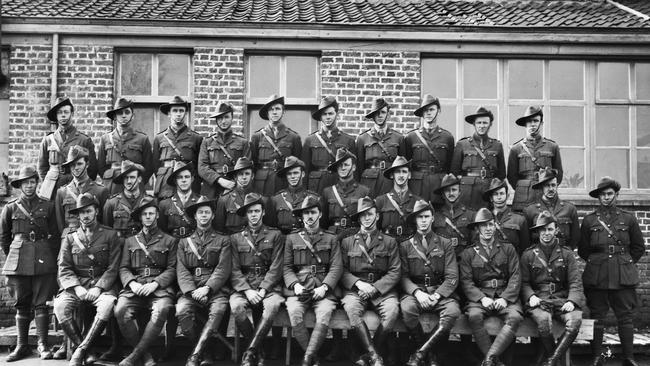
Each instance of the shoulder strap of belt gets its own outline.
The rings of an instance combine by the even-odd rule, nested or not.
[[[465,239],[465,237],[460,231],[454,223],[447,217],[445,217],[445,223],[449,226],[463,239]]]
[[[500,234],[502,237],[502,239],[507,240],[507,237],[505,233],[502,228],[501,224],[496,220],[494,220],[495,226],[497,230]]]
[[[348,211],[347,208],[343,202],[343,201],[337,188],[335,184],[334,186],[333,184],[332,189],[338,204],[342,208],[346,215],[348,215]]]
[[[614,239],[617,244],[622,246],[623,245],[621,241],[617,235],[608,227],[606,223],[603,222],[599,216],[597,216],[597,220],[600,224],[607,232],[611,237],[613,239]]]
[[[260,256],[261,254],[257,249],[250,239],[246,236],[245,232],[246,231],[242,232],[242,235],[251,249],[256,256]]]
[[[392,193],[387,193],[387,197],[389,201],[402,217],[406,216],[399,206],[392,196]]]
[[[95,260],[95,256],[91,253],[89,253],[87,248],[83,243],[80,238],[78,234],[79,233],[75,231],[72,235],[74,243],[80,248],[82,252],[84,252],[87,256],[89,258],[94,262]]]
[[[331,150],[322,137],[318,131],[315,135],[322,145],[327,151],[331,156],[335,158],[335,153]]]
[[[181,158],[183,158],[183,156],[181,152],[174,143],[167,135],[166,133],[163,133],[163,136],[174,150],[179,156]]]
[[[553,275],[553,271],[549,266],[548,262],[542,258],[539,252],[539,249],[535,248],[537,249],[533,249],[533,254],[534,252],[535,256],[539,261],[547,272],[550,278],[551,277],[554,281],[558,281],[560,280]]]
[[[484,166],[488,169],[492,170],[493,168],[490,164],[486,156],[483,151],[472,142],[470,140],[470,144],[475,150],[479,155]]]
[[[424,138],[419,129],[414,131],[416,132],[415,133],[418,138],[423,144],[429,152],[434,161],[435,165],[440,165],[441,163],[440,161],[434,152],[434,150],[430,147],[428,143]]]
[[[375,141],[377,144],[381,149],[384,154],[389,157],[393,158],[393,156],[391,156],[384,144],[382,140],[378,138],[375,138]]]
[[[75,201],[77,200],[78,196],[78,195],[73,192],[69,185],[65,187],[67,188],[66,189],[67,193],[73,197]]]
[[[61,152],[61,146],[64,144],[63,139],[58,129],[52,133],[50,140],[51,140],[51,144],[55,147],[57,151]]]
[[[232,156],[222,144],[217,144],[218,148],[222,151],[225,156],[229,161],[231,164],[235,164],[235,161]]]
[[[489,267],[500,275],[502,274],[502,271],[498,268],[493,265],[487,258],[480,253],[480,248],[479,250],[478,246],[475,246],[473,247],[476,253],[483,262]]]
[[[199,254],[198,249],[195,244],[191,238],[192,237],[185,237],[186,240],[190,249],[197,258],[199,261],[203,262],[203,257]]]
[[[191,224],[191,220],[183,210],[178,206],[177,202],[173,201],[172,202],[173,204],[177,210],[181,215],[184,221],[186,221],[186,223]]]
[[[33,217],[25,208],[20,202],[16,202],[16,205],[21,212],[31,221],[35,221]]]
[[[137,233],[134,237],[136,241],[139,246],[143,251],[144,252],[146,257],[149,259],[152,264],[157,265],[157,264],[153,258],[151,256],[145,245],[142,243],[138,237]]]
[[[425,253],[420,250],[417,246],[415,242],[415,237],[412,237],[409,241],[411,244],[413,248],[421,259],[424,261],[427,266],[431,266],[431,262],[428,258]]]
[[[374,265],[374,261],[370,255],[369,256],[368,250],[363,240],[361,240],[360,239],[359,244],[360,249],[368,261],[370,265]]]
[[[273,141],[264,129],[262,129],[261,132],[267,141],[272,147],[278,155],[282,158],[284,158],[285,157],[283,153],[280,151],[278,147]]]
[[[525,143],[525,140],[521,140],[521,142],[520,143],[523,149],[530,157],[532,161],[538,169],[544,169],[544,167],[540,166],[537,162],[537,158],[534,156]]]
[[[304,236],[303,232],[300,232],[298,235],[303,241],[304,242],[314,258],[315,258],[318,263],[320,264],[322,263],[322,259],[318,256],[313,246]]]
[[[293,211],[293,205],[287,200],[286,196],[286,192],[282,192],[281,195],[285,203],[288,207],[289,209]]]

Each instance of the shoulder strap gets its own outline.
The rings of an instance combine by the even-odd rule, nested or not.
[[[167,135],[166,133],[163,133],[163,136],[179,156],[180,157],[182,158],[183,156],[181,152],[174,143]]]
[[[293,205],[287,200],[286,196],[286,192],[283,192],[280,194],[283,199],[283,200],[290,210],[293,211]]]
[[[348,211],[347,208],[343,202],[343,201],[337,188],[335,184],[334,186],[333,184],[332,189],[338,204],[342,208],[346,215],[348,215]]]
[[[322,137],[319,132],[316,132],[315,135],[316,137],[327,151],[331,156],[335,158],[335,153],[331,150]]]
[[[172,200],[172,204],[174,205],[177,210],[181,215],[184,221],[186,221],[187,224],[191,224],[191,220],[184,211],[180,208],[176,202]]]
[[[21,203],[17,201],[16,204],[16,205],[18,208],[30,221],[34,221],[34,220],[33,216],[29,213]]]
[[[79,233],[75,231],[72,235],[74,243],[81,249],[81,251],[85,253],[89,259],[94,262],[95,260],[95,256],[91,253],[88,252],[87,248],[83,243],[80,238],[78,234]]]
[[[493,265],[487,258],[480,253],[480,248],[479,250],[478,246],[474,246],[474,249],[476,253],[483,262],[489,267],[493,270],[499,275],[503,274],[502,273],[502,271],[498,268]]]
[[[600,216],[597,215],[596,217],[601,226],[606,230],[609,235],[618,245],[623,246],[623,244],[619,238],[607,225],[601,220]]]
[[[298,235],[302,240],[305,244],[313,256],[320,265],[322,263],[322,259],[318,256],[313,246],[304,236],[303,232],[300,232]]]
[[[439,159],[438,158],[435,154],[433,150],[429,145],[427,141],[426,141],[418,128],[414,132],[418,138],[423,144],[429,152],[431,156],[436,164],[436,165],[440,165],[441,164]]]
[[[521,142],[520,144],[525,152],[529,155],[532,161],[538,169],[543,169],[545,168],[541,166],[537,163],[537,159],[532,153],[526,145],[525,142],[525,140],[521,140]]]
[[[268,135],[264,129],[262,129],[261,132],[267,141],[272,147],[278,155],[282,158],[284,158],[285,157],[279,149],[278,147]]]
[[[202,256],[200,255],[196,246],[191,237],[185,237],[186,240],[190,249],[197,258],[198,260],[202,262],[204,261]]]
[[[134,237],[136,241],[139,246],[143,251],[144,252],[146,257],[150,260],[152,264],[157,265],[157,264],[153,258],[151,256],[145,245],[142,243],[136,234]]]
[[[386,195],[389,201],[402,217],[406,216],[399,206],[392,196],[392,193],[387,193]]]
[[[415,242],[415,237],[411,237],[411,238],[409,241],[411,244],[413,248],[421,259],[424,261],[427,266],[431,266],[431,262],[430,261],[424,252],[421,251],[417,246]]]
[[[251,249],[256,256],[260,256],[261,254],[257,249],[250,239],[246,236],[245,232],[246,231],[242,232],[242,235]]]
[[[452,228],[462,239],[465,239],[465,237],[460,231],[457,227],[449,218],[445,216],[445,220],[446,224]]]

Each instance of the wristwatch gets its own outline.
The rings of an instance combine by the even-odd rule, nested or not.
[[[438,293],[436,291],[433,295],[434,299],[437,301],[439,301],[440,300],[442,296]]]

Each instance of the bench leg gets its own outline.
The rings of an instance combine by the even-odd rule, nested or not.
[[[286,349],[285,364],[286,366],[290,366],[291,360],[291,346],[293,338],[292,333],[292,328],[288,326],[287,330],[286,341]]]
[[[571,348],[568,348],[565,354],[565,365],[569,366],[570,364],[571,366]]]
[[[234,334],[233,338],[234,347],[233,351],[231,355],[231,358],[234,363],[237,363],[239,355],[240,349],[240,336],[237,324],[237,322],[234,322]]]

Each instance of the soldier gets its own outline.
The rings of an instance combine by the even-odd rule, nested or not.
[[[373,103],[371,111],[364,118],[374,120],[374,126],[360,134],[356,140],[356,152],[358,159],[357,163],[359,171],[361,172],[361,184],[369,188],[371,192],[370,197],[376,197],[390,191],[392,184],[389,180],[382,175],[385,169],[389,167],[394,159],[399,155],[404,156],[405,150],[404,136],[388,126],[387,122],[390,110],[390,106],[384,98],[377,98]]]
[[[508,173],[508,181],[515,191],[512,207],[513,211],[521,211],[537,199],[537,195],[532,186],[537,179],[536,174],[539,170],[549,167],[557,170],[557,184],[562,183],[563,171],[559,147],[557,143],[542,136],[543,128],[543,113],[542,106],[529,106],[522,117],[518,118],[515,123],[526,128],[526,137],[516,142],[510,150],[507,169]]]
[[[236,182],[236,186],[233,190],[222,193],[218,200],[216,210],[215,228],[219,231],[229,234],[233,234],[242,230],[246,224],[246,220],[235,213],[244,202],[245,196],[253,190],[253,163],[247,158],[239,158],[234,168],[226,173],[226,177]]]
[[[218,332],[220,324],[228,310],[228,297],[231,292],[228,282],[232,266],[231,247],[229,237],[214,230],[212,224],[216,202],[201,196],[198,201],[185,208],[185,214],[196,221],[197,226],[192,235],[181,239],[178,245],[176,271],[181,294],[176,305],[176,314],[182,331],[194,345],[193,350],[187,361],[185,366],[198,366],[204,361],[210,360],[208,356],[204,356],[208,344],[213,334]]]
[[[237,160],[241,157],[251,158],[250,143],[242,136],[234,132],[231,127],[233,123],[233,116],[234,110],[232,105],[227,103],[219,103],[216,113],[212,114],[209,118],[214,118],[217,126],[217,131],[212,135],[204,139],[201,144],[198,161],[198,174],[202,178],[201,189],[201,194],[211,199],[218,198],[224,191],[231,190],[235,187],[236,183],[227,177],[225,174],[234,168]]]
[[[45,136],[41,142],[38,160],[38,174],[42,181],[38,194],[41,198],[53,200],[58,189],[72,180],[72,176],[66,171],[62,165],[71,148],[78,145],[84,147],[88,152],[88,173],[91,179],[95,181],[98,166],[95,151],[95,147],[91,138],[77,130],[73,123],[72,118],[74,114],[74,106],[68,97],[58,97],[47,114],[47,118],[56,129]]]
[[[495,218],[487,208],[482,208],[477,211],[475,218],[469,228],[478,227],[478,239],[473,243],[473,247],[468,248],[462,253],[459,266],[461,284],[464,294],[468,300],[465,311],[477,345],[485,357],[482,366],[492,366],[498,364],[498,358],[510,345],[515,339],[515,335],[520,324],[523,319],[519,296],[521,285],[521,277],[519,260],[515,248],[509,243],[495,235],[496,229]],[[499,316],[505,323],[492,343],[484,325],[484,319],[489,316]]]
[[[75,230],[78,226],[78,219],[77,215],[71,215],[68,210],[73,209],[79,196],[84,193],[89,193],[96,197],[100,205],[99,207],[103,207],[108,197],[108,189],[90,178],[88,172],[90,160],[88,150],[81,146],[75,146],[69,149],[68,154],[67,161],[61,164],[62,168],[71,172],[72,180],[66,185],[59,188],[56,194],[55,206],[56,218],[59,230],[64,237],[68,230]]]
[[[117,278],[123,240],[116,231],[99,224],[99,202],[91,193],[85,193],[79,196],[75,207],[69,213],[78,216],[80,225],[76,230],[68,232],[63,238],[58,260],[58,278],[62,289],[54,301],[54,312],[66,335],[73,345],[74,353],[70,361],[70,366],[78,366],[95,363],[96,359],[94,355],[87,355],[89,349],[97,338],[102,334],[112,316],[119,285]],[[83,337],[73,314],[75,310],[89,307],[95,307],[96,313],[92,324]]]
[[[437,206],[444,204],[441,197],[432,192],[439,187],[442,177],[449,172],[454,149],[454,138],[450,132],[438,126],[438,119],[441,109],[439,99],[429,94],[426,94],[420,107],[413,112],[421,119],[420,127],[409,132],[405,137],[406,158],[412,161],[413,170],[410,184],[414,193]]]
[[[433,365],[439,350],[431,348],[447,341],[451,330],[460,314],[460,306],[455,291],[459,281],[458,268],[455,249],[452,245],[451,241],[440,236],[432,231],[432,225],[434,221],[434,211],[432,206],[424,200],[418,200],[412,212],[408,215],[407,220],[416,225],[417,232],[409,239],[401,242],[399,248],[401,263],[401,286],[404,293],[401,299],[401,307],[404,321],[418,348],[416,352],[410,356],[407,366],[423,366],[429,353]],[[439,317],[438,326],[433,330],[426,341],[424,331],[419,321],[419,317],[422,312],[435,312]]]
[[[397,156],[390,167],[383,172],[384,176],[393,181],[393,187],[390,192],[381,195],[375,200],[380,217],[378,224],[380,230],[386,234],[394,237],[398,243],[413,235],[414,229],[412,225],[407,224],[406,218],[412,211],[416,201],[422,199],[409,189],[409,184],[411,177],[411,162],[401,156]]]
[[[284,237],[280,231],[269,227],[263,224],[262,218],[265,212],[263,197],[256,193],[250,193],[246,195],[244,204],[238,209],[237,213],[246,218],[247,225],[245,229],[231,236],[233,258],[231,282],[235,292],[230,296],[230,307],[238,327],[248,344],[242,360],[242,366],[255,366],[264,364],[264,357],[261,351],[261,344],[268,333],[280,308],[285,301],[281,294],[281,287],[284,245]],[[246,314],[249,308],[253,309],[254,319],[258,326],[254,329]],[[281,333],[276,336],[281,338]]]
[[[387,343],[390,334],[399,316],[399,301],[397,291],[397,287],[400,277],[401,265],[397,242],[393,237],[384,235],[376,228],[379,216],[375,202],[368,196],[358,199],[357,210],[352,216],[360,221],[360,228],[357,233],[344,239],[341,244],[341,253],[343,260],[343,272],[340,283],[344,290],[344,295],[341,302],[348,316],[352,328],[358,337],[365,352],[357,362],[379,366],[384,365],[384,361],[378,350],[384,350],[389,347]],[[371,341],[369,331],[363,319],[363,314],[369,308],[374,308],[382,319]],[[391,358],[385,364],[390,365],[396,364],[395,358],[396,354],[392,352],[382,354]]]
[[[577,260],[572,250],[562,246],[556,235],[560,231],[556,219],[549,211],[544,211],[537,216],[531,230],[539,232],[539,244],[526,250],[521,258],[521,275],[522,281],[521,296],[525,303],[526,311],[535,321],[537,325],[546,360],[543,366],[552,366],[559,365],[565,354],[577,336],[581,325],[582,313],[581,309],[585,307],[585,301],[583,287]],[[565,330],[556,348],[552,332],[553,317],[562,320],[565,325]]]
[[[18,177],[11,182],[12,187],[21,190],[20,197],[11,201],[4,206],[0,215],[0,244],[6,257],[2,272],[6,276],[10,294],[15,297],[17,339],[16,347],[6,358],[7,362],[17,361],[31,355],[28,340],[29,327],[33,310],[38,339],[37,349],[41,359],[49,359],[53,357],[48,347],[48,339],[49,317],[46,302],[56,290],[57,286],[55,274],[57,270],[56,257],[59,249],[58,232],[55,221],[50,219],[54,213],[53,204],[37,196],[36,191],[39,178],[36,168],[32,166],[23,166],[20,170]]]
[[[302,145],[300,137],[297,133],[286,126],[282,120],[285,112],[284,96],[271,95],[269,101],[259,109],[259,116],[264,120],[268,120],[269,124],[254,133],[251,137],[251,145],[252,159],[256,168],[254,182],[254,191],[266,197],[272,196],[285,186],[284,182],[277,176],[276,171],[284,165],[284,160],[289,156],[302,157]]]
[[[174,286],[176,279],[177,249],[178,239],[164,233],[158,229],[157,221],[159,214],[158,206],[155,200],[147,195],[133,212],[131,217],[141,221],[142,229],[137,235],[127,238],[124,244],[119,272],[121,281],[124,288],[120,293],[115,308],[115,314],[121,333],[129,344],[135,348],[126,358],[120,362],[118,366],[133,366],[142,360],[145,366],[154,366],[156,363],[149,351],[150,346],[160,333],[169,313],[173,307],[173,299],[175,295]],[[144,332],[139,332],[137,318],[145,312],[150,313],[150,317],[144,328]]]
[[[498,238],[513,245],[517,251],[519,255],[530,245],[530,235],[527,221],[523,215],[514,212],[507,206],[508,186],[506,182],[495,177],[490,183],[490,185],[483,195],[483,200],[490,203],[494,217],[494,221]]]
[[[304,228],[288,235],[285,242],[283,271],[285,287],[283,291],[287,297],[286,305],[294,337],[305,351],[304,359],[300,365],[305,366],[318,365],[317,354],[327,334],[332,312],[335,310],[337,301],[334,292],[342,273],[342,260],[339,242],[334,234],[322,230],[319,226],[319,222],[321,214],[320,201],[314,197],[308,195],[298,208],[294,209],[295,215],[301,215]],[[315,326],[310,337],[304,321],[305,312],[313,307],[315,314]]]
[[[175,166],[175,161],[181,161],[185,163],[192,162],[194,166],[198,166],[198,159],[202,138],[199,134],[187,126],[185,118],[189,111],[189,103],[177,95],[170,102],[163,104],[159,108],[161,112],[169,117],[170,126],[155,136],[153,144],[153,155],[155,175],[156,179],[154,189],[154,195],[160,200],[173,196],[174,190],[167,182]],[[200,180],[196,178],[192,185],[192,189],[195,193],[200,191]]]
[[[122,187],[122,192],[115,194],[108,200],[104,206],[102,216],[104,225],[117,231],[120,237],[126,238],[137,234],[141,230],[140,222],[131,217],[132,212],[146,195],[142,188],[142,180],[145,169],[142,165],[126,160],[122,160],[119,172],[111,181],[117,187]]]
[[[318,107],[318,110],[312,113],[312,118],[317,121],[321,122],[321,128],[317,131],[306,137],[303,147],[303,159],[308,180],[307,188],[321,195],[326,187],[330,186],[336,183],[337,179],[336,173],[331,171],[326,167],[334,161],[337,151],[341,148],[346,148],[351,151],[355,151],[355,138],[352,136],[340,130],[337,126],[337,120],[339,109],[339,105],[335,98],[330,96],[322,99]]]
[[[541,197],[525,208],[523,213],[530,227],[533,223],[534,217],[544,211],[549,211],[556,218],[558,229],[557,238],[560,242],[560,246],[566,246],[572,249],[576,249],[580,238],[580,231],[577,210],[574,204],[560,199],[558,196],[558,183],[557,179],[558,171],[547,167],[538,173],[539,177],[537,182],[532,185],[532,188],[541,192]]]
[[[176,188],[172,196],[160,202],[160,216],[158,222],[159,226],[164,232],[177,238],[182,238],[190,236],[196,227],[196,223],[191,215],[186,214],[185,209],[198,201],[200,197],[196,192],[191,189],[196,178],[193,164],[177,161],[172,172],[167,179],[167,185]]]
[[[444,201],[444,205],[439,208],[434,214],[433,231],[441,236],[450,240],[459,260],[460,254],[470,245],[471,239],[471,231],[468,226],[473,219],[476,212],[466,207],[460,200],[461,192],[461,182],[459,178],[452,174],[447,174],[443,178],[439,187],[433,192],[440,195]]]
[[[108,188],[110,195],[119,194],[122,190],[121,185],[115,183],[114,178],[120,175],[121,163],[126,160],[139,164],[146,169],[141,173],[142,176],[140,185],[142,190],[153,173],[153,161],[152,148],[149,139],[145,133],[134,129],[132,123],[135,115],[133,109],[134,102],[125,98],[118,98],[113,109],[106,112],[106,116],[110,119],[116,122],[114,130],[101,136],[98,155],[98,170],[103,179],[104,186]]]
[[[501,142],[488,136],[489,131],[493,124],[494,117],[492,112],[483,107],[479,107],[475,113],[465,117],[465,121],[473,125],[475,133],[458,141],[454,150],[451,166],[451,173],[457,176],[461,176],[461,191],[460,202],[469,208],[476,210],[486,205],[481,199],[483,191],[489,186],[489,182],[493,178],[505,179],[506,175],[503,147]]]
[[[578,248],[579,255],[587,262],[582,277],[588,306],[591,312],[591,317],[597,320],[594,330],[594,338],[592,342],[592,350],[594,358],[593,366],[603,365],[604,359],[602,352],[605,319],[611,306],[618,323],[618,330],[624,359],[623,366],[637,365],[634,359],[633,348],[634,329],[633,318],[638,309],[636,287],[639,283],[639,275],[636,264],[645,252],[644,239],[637,220],[634,214],[616,207],[620,183],[609,177],[603,177],[595,189],[589,192],[590,196],[598,199],[600,204],[598,208],[583,218],[581,229],[581,238]]]

